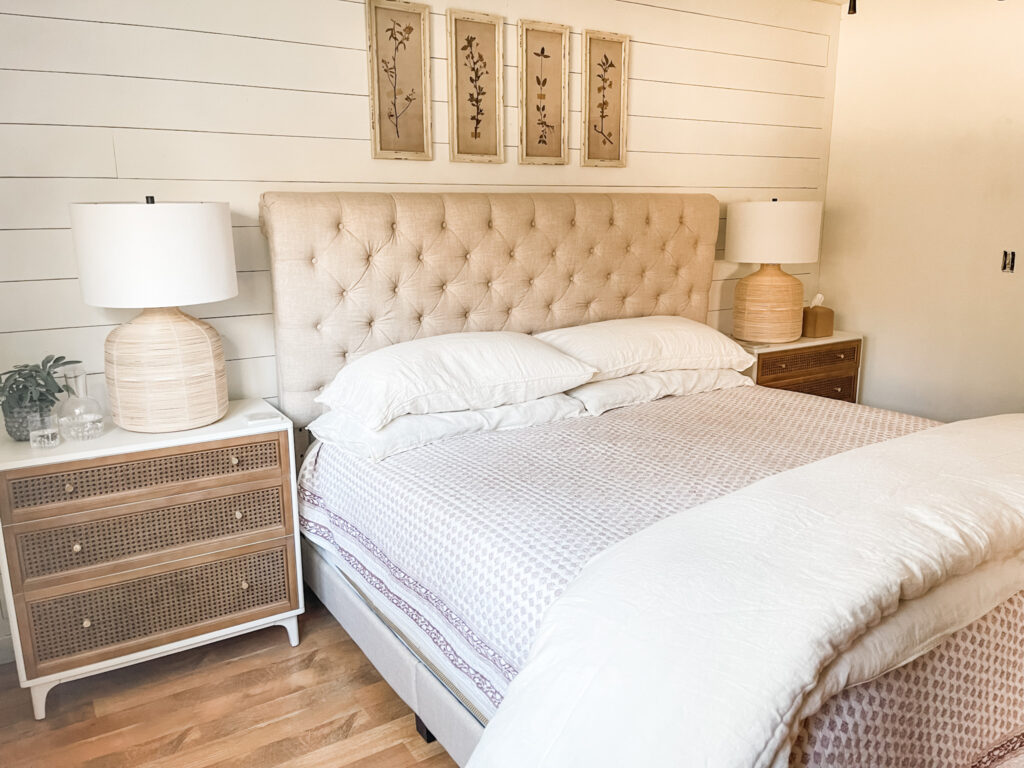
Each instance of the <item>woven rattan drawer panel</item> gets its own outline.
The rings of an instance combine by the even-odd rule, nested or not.
[[[289,601],[287,559],[284,546],[121,583],[101,588],[28,603],[32,644],[37,665],[74,656],[116,644],[156,635],[238,613]]]
[[[841,376],[810,380],[785,385],[786,389],[834,399],[855,402],[857,378],[855,374]]]
[[[102,519],[71,526],[30,531],[17,536],[18,563],[23,580],[31,579],[181,546],[273,527],[284,528],[285,506],[280,486]]]
[[[58,503],[112,495],[201,479],[233,475],[253,470],[274,468],[280,465],[278,441],[274,439],[266,441],[106,465],[69,472],[32,476],[10,481],[10,498],[13,509],[26,509]]]
[[[796,374],[839,365],[847,365],[856,366],[859,362],[859,344],[854,342],[845,345],[828,347],[815,347],[810,349],[789,351],[762,355],[759,361],[759,377],[772,377]]]

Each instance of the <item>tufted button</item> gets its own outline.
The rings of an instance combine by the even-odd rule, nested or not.
[[[577,278],[575,273],[569,275],[569,282],[571,283],[575,283]]]
[[[323,326],[322,327],[322,323],[317,323],[315,327],[317,331],[321,331]]]
[[[366,256],[366,262],[368,263],[372,262],[373,257],[373,253],[367,253]]]
[[[594,255],[595,253],[595,249],[596,248],[592,247],[589,249],[589,253],[590,255]]]
[[[325,387],[323,386],[325,385],[319,385],[321,386],[317,387],[317,391],[323,391]]]
[[[648,225],[650,225],[650,217],[647,217],[645,220],[645,224]]]
[[[608,281],[610,281],[612,279],[613,275],[612,273],[608,273],[606,279]]]
[[[374,325],[374,321],[371,319],[367,321],[367,325],[369,329],[372,329]]]
[[[488,288],[491,288],[492,286],[492,281],[488,281],[486,284]]]
[[[552,251],[551,253],[551,257],[553,260],[556,256],[556,251]]]
[[[493,228],[493,221],[491,221],[489,220],[487,224],[488,228]]]
[[[397,225],[396,222],[392,222],[391,224],[391,228],[392,230],[396,230]]]
[[[421,315],[417,315],[416,317],[416,321],[418,324],[422,324],[423,318],[423,316]]]
[[[417,255],[417,260],[422,262],[424,258],[423,254],[422,252],[418,252]]]
[[[508,256],[511,260],[512,259],[515,257],[515,253],[513,249],[508,252]]]
[[[344,227],[343,223],[339,222],[338,225],[338,229],[343,231]]]
[[[530,224],[531,228],[536,227],[536,222],[535,220],[531,220]]]
[[[447,289],[447,283],[443,283],[441,286],[441,291],[446,291]]]
[[[317,257],[313,257],[311,260],[311,263],[315,265],[316,263],[317,265],[318,261]]]
[[[571,225],[571,226],[575,227],[576,225],[576,220],[574,219],[572,219],[570,223]]]
[[[549,312],[553,311],[553,304],[549,304],[547,308]]]
[[[611,218],[609,220],[609,225],[612,226],[614,225],[614,220],[615,219]]]
[[[440,225],[442,229],[446,229],[446,225],[447,226],[445,221],[442,221]]]

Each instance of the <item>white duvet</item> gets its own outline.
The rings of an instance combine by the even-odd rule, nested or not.
[[[530,655],[473,755],[469,768],[674,766],[785,767],[792,735],[802,719],[847,685],[867,680],[928,650],[944,636],[981,616],[1024,584],[1024,413],[952,424],[848,452],[764,480],[735,493],[658,522],[595,557],[546,614]]]

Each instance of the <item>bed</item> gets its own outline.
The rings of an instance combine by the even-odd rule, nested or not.
[[[724,496],[764,478],[857,448],[928,430],[936,425],[924,419],[787,392],[748,387],[663,400],[513,433],[482,433],[417,449],[378,463],[356,460],[330,445],[314,445],[299,475],[305,580],[423,723],[461,766],[466,763],[523,663],[546,610],[593,555],[672,514]],[[464,195],[339,193],[266,193],[260,217],[271,247],[281,408],[301,427],[321,412],[314,399],[346,363],[376,349],[414,338],[471,330],[538,332],[619,317],[674,315],[706,321],[719,214],[718,201],[707,195]],[[840,693],[800,723],[789,759],[790,765],[993,765],[1024,745],[1023,598],[1015,594],[909,663]]]

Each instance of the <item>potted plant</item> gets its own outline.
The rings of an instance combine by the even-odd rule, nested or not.
[[[61,367],[79,363],[60,356],[49,355],[38,364],[25,364],[17,365],[0,375],[0,403],[7,432],[15,441],[27,441],[29,437],[29,414],[46,415],[50,412],[63,392],[70,392],[69,388],[58,383],[54,375]]]

